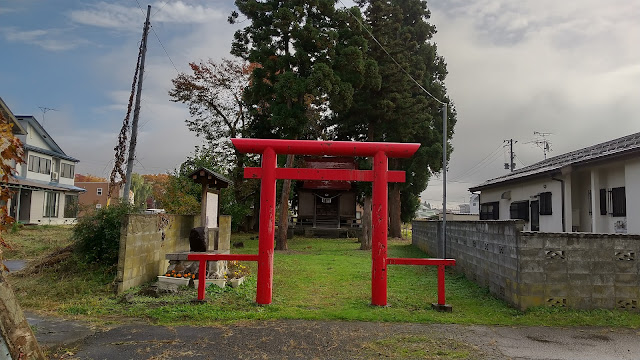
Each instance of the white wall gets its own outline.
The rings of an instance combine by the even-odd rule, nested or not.
[[[626,162],[625,169],[625,184],[627,219],[627,232],[631,234],[640,234],[640,159]]]
[[[512,202],[527,200],[528,201],[537,200],[537,194],[544,192],[552,192],[552,215],[540,215],[539,219],[540,225],[540,231],[547,232],[562,232],[562,210],[561,183],[550,178],[538,180],[514,184],[498,188],[493,188],[489,190],[482,190],[480,199],[480,203],[499,201],[499,214],[500,220],[505,220],[510,219],[510,206]],[[510,191],[510,199],[501,199],[502,194],[507,191]],[[532,228],[529,220],[525,225],[525,230],[529,231]]]
[[[470,207],[470,213],[473,214],[479,214],[480,207],[479,206],[479,195],[477,194],[471,194],[469,203]]]
[[[26,144],[44,149],[51,150],[47,143],[41,138],[33,127],[33,126],[29,125],[27,131],[26,140]]]

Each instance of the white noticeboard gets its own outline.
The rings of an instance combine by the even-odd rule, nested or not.
[[[207,220],[207,224],[208,228],[214,228],[218,227],[217,219],[218,217],[218,194],[208,192],[207,195],[206,212]]]

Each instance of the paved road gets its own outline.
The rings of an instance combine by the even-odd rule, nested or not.
[[[13,272],[22,270],[26,265],[27,261],[25,260],[3,260],[4,265],[9,269],[9,272]]]
[[[349,359],[384,358],[386,354],[372,351],[369,346],[373,341],[408,338],[433,339],[432,345],[441,343],[471,349],[472,359],[599,359],[640,359],[640,331],[631,329],[470,326],[429,324],[410,324],[291,320],[246,322],[214,327],[167,327],[144,324],[128,324],[97,331],[77,322],[43,318],[33,314],[27,314],[28,320],[36,328],[36,335],[41,344],[49,349],[64,348],[70,350],[73,356],[64,358],[85,359]]]

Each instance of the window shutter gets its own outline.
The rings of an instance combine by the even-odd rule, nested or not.
[[[600,194],[599,192],[600,198],[600,214],[603,215],[607,215],[608,211],[607,210],[607,193],[606,189],[600,189]]]

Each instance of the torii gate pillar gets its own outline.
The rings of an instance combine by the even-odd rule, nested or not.
[[[372,205],[372,305],[384,306],[387,305],[387,266],[386,262],[387,256],[388,220],[388,158],[384,152],[380,151],[374,155],[374,159],[373,172],[374,170]]]

